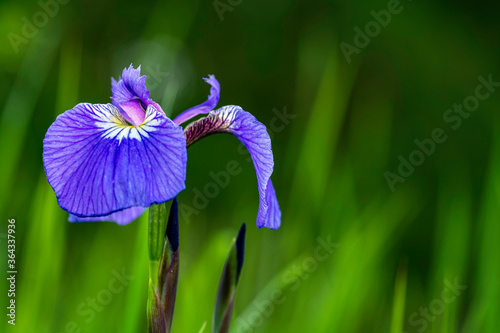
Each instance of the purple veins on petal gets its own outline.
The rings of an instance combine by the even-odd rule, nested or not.
[[[176,125],[152,106],[148,107],[143,124],[137,127],[128,125],[118,109],[111,104],[94,104],[82,103],[60,115],[48,130],[44,142],[43,160],[48,180],[55,192],[60,206],[75,216],[84,217],[103,216],[135,206],[148,207],[152,204],[168,201],[184,189],[187,156],[184,135],[181,127]]]
[[[266,202],[268,207],[267,220],[265,221],[261,221],[261,225],[257,224],[259,228],[264,226],[275,230],[279,228],[281,223],[281,212],[274,188],[271,179],[269,179],[266,190]]]
[[[265,126],[261,123],[251,114],[243,110],[238,106],[225,106],[217,110],[212,111],[206,116],[188,125],[184,131],[186,140],[187,147],[202,138],[217,133],[229,133],[234,135],[246,146],[249,151],[255,167],[258,182],[259,198],[259,210],[257,218],[257,226],[275,229],[279,228],[281,221],[281,213],[274,189],[270,179],[274,167],[273,154],[271,148],[271,141]]]
[[[120,225],[124,225],[128,224],[136,219],[141,216],[143,212],[148,208],[145,207],[135,206],[126,209],[109,214],[109,215],[93,217],[79,217],[72,214],[69,215],[69,222],[103,222],[105,221],[114,222]]]
[[[213,74],[208,77],[203,79],[211,85],[210,94],[205,102],[189,109],[184,111],[175,118],[173,122],[179,125],[192,118],[200,114],[206,114],[213,110],[216,107],[220,97],[220,85]]]

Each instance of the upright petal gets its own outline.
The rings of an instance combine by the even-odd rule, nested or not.
[[[146,76],[141,76],[140,73],[141,67],[134,69],[132,63],[129,68],[125,68],[122,73],[122,77],[117,81],[112,78],[112,98],[113,104],[121,110],[124,118],[129,122],[135,126],[139,126],[145,119],[145,111],[150,104],[163,114],[164,113],[160,106],[151,99],[149,90],[146,87]]]
[[[144,122],[137,127],[127,125],[117,108],[111,104],[94,104],[82,103],[60,115],[48,130],[44,142],[43,160],[48,180],[55,192],[59,205],[70,213],[79,217],[90,217],[103,216],[135,206],[147,207],[152,204],[168,201],[184,189],[187,156],[184,136],[181,128],[151,106],[147,109]]]
[[[243,110],[238,106],[225,106],[217,110],[210,112],[207,116],[196,121],[188,125],[185,130],[186,142],[188,146],[206,136],[217,133],[230,133],[234,135],[246,146],[250,153],[256,170],[260,202],[257,223],[257,227],[267,227],[273,229],[279,228],[281,221],[281,213],[274,189],[270,180],[274,165],[271,147],[271,141],[265,126],[261,123],[251,114]]]
[[[131,63],[131,65],[123,70],[122,75],[118,82],[112,79],[112,92],[113,94],[112,99],[114,103],[122,103],[127,102],[134,99],[144,100],[150,100],[150,92],[147,90],[145,82],[147,80],[145,75],[141,76],[140,73],[141,69],[140,65],[136,70]]]
[[[69,218],[69,222],[105,222],[103,221],[115,222],[120,225],[124,225],[128,224],[138,218],[147,208],[145,207],[135,206],[126,209],[109,214],[109,215],[93,217],[80,217],[70,214]]]
[[[200,114],[204,114],[208,113],[216,107],[219,100],[220,94],[220,85],[213,74],[208,77],[203,79],[211,85],[210,95],[208,97],[207,101],[199,105],[193,107],[185,111],[180,114],[174,119],[174,123],[179,125],[192,118]]]

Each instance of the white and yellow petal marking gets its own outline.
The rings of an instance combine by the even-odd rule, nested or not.
[[[102,130],[102,137],[109,139],[117,139],[120,144],[123,139],[134,139],[141,141],[142,137],[148,138],[150,133],[156,131],[160,123],[160,120],[156,118],[161,114],[151,105],[147,108],[145,118],[142,124],[136,127],[128,124],[119,111],[114,105],[109,104],[107,105],[99,105],[95,110],[93,117],[96,120],[95,125]]]

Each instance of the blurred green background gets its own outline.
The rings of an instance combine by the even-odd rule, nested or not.
[[[282,209],[282,227],[277,231],[255,228],[258,200],[254,168],[234,137],[219,135],[202,140],[188,150],[187,189],[177,197],[184,208],[180,222],[181,269],[173,332],[209,331],[217,284],[231,241],[243,221],[248,224],[246,258],[235,306],[232,332],[497,332],[500,325],[500,229],[498,205],[500,201],[500,91],[494,91],[455,129],[443,118],[449,109],[475,94],[479,75],[500,82],[500,20],[496,3],[460,1],[402,1],[386,26],[370,25],[374,14],[392,7],[387,1],[145,1],[139,2],[58,0],[57,7],[34,1],[2,0],[0,4],[0,206],[1,218],[0,241],[2,250],[0,291],[2,308],[7,312],[6,249],[7,220],[15,218],[17,255],[16,326],[10,326],[2,313],[1,332],[142,332],[146,331],[147,261],[147,214],[126,227],[108,223],[69,224],[45,178],[41,157],[44,134],[56,116],[80,102],[103,103],[110,101],[110,77],[117,78],[128,64],[141,65],[152,96],[171,117],[205,100],[210,88],[201,78],[214,73],[222,87],[220,105],[236,104],[255,115],[272,134],[275,165],[273,180]],[[384,173],[398,174],[399,155],[406,159],[418,148],[414,140],[428,140],[436,128],[442,128],[448,140],[435,145],[435,151],[391,190]],[[214,182],[210,174],[225,170],[229,161],[236,161],[242,170],[215,197],[200,201],[195,192]],[[364,31],[368,23],[373,36],[347,60],[339,46],[341,42],[355,46],[356,26]],[[124,273],[133,279],[118,283],[115,277]],[[335,243],[326,249],[316,250],[321,243]]]

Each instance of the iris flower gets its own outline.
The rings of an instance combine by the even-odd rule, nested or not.
[[[249,149],[256,171],[259,196],[259,206],[256,226],[277,229],[280,225],[281,213],[270,177],[274,166],[270,139],[265,126],[252,115],[238,106],[225,106],[215,110],[220,94],[220,85],[212,74],[204,80],[212,86],[208,100],[181,113],[171,121],[158,104],[152,100],[145,84],[146,76],[140,76],[140,66],[136,69],[131,66],[123,70],[122,77],[117,81],[112,78],[112,104],[98,104],[82,103],[58,116],[47,132],[44,141],[43,161],[48,181],[55,192],[59,205],[70,213],[69,222],[99,221],[113,221],[121,225],[128,224],[142,214],[150,205],[169,201],[185,188],[187,153],[187,147],[202,138],[215,133],[229,133],[237,137]],[[201,114],[208,115],[190,123],[183,129],[180,125]]]

